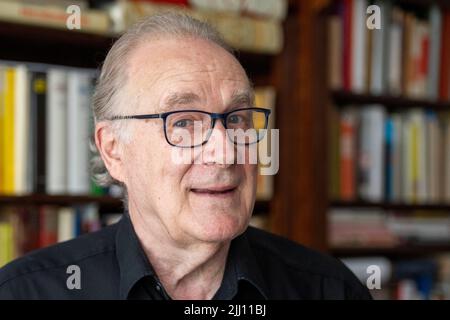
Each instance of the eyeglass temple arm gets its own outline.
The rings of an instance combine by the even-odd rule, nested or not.
[[[109,120],[116,120],[133,119],[149,119],[162,118],[162,114],[150,114],[146,115],[141,115],[123,116],[114,116]]]

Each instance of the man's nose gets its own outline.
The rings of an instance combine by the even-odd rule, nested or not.
[[[235,159],[234,145],[229,139],[227,134],[226,129],[221,119],[216,119],[215,125],[207,142],[203,147],[203,162],[206,164],[216,164],[228,166],[234,163]]]

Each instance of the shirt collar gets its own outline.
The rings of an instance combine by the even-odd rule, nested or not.
[[[263,298],[267,299],[267,287],[256,259],[249,243],[246,231],[231,242],[222,283],[214,298],[222,299],[233,298],[238,292],[239,281],[246,281],[254,287]],[[118,226],[116,237],[116,253],[120,271],[120,299],[127,299],[129,292],[138,281],[147,276],[157,277],[143,250],[135,232],[129,216],[127,212],[125,212]]]
[[[116,253],[120,271],[120,299],[127,299],[129,293],[132,288],[138,281],[147,276],[155,276],[155,273],[142,248],[135,232],[127,212],[125,212],[118,226],[116,237]]]
[[[230,299],[239,293],[239,282],[246,281],[253,287],[260,294],[252,297],[256,298],[261,298],[268,299],[267,292],[267,285],[263,278],[261,270],[251,247],[247,236],[247,231],[237,237],[231,242],[225,271],[223,280],[220,288],[214,298],[221,299]]]

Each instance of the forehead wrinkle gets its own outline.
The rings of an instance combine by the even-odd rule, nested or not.
[[[254,100],[253,94],[252,85],[245,72],[239,64],[237,69],[233,68],[224,69],[219,67],[214,63],[210,62],[202,65],[197,61],[193,61],[189,59],[184,59],[183,65],[188,66],[187,70],[181,71],[178,65],[170,64],[164,64],[156,68],[138,68],[134,74],[136,81],[135,91],[136,97],[141,97],[145,96],[149,103],[153,104],[159,110],[156,112],[163,112],[170,111],[178,105],[186,105],[202,101],[202,97],[208,98],[210,95],[203,91],[210,91],[202,86],[198,87],[196,86],[203,82],[220,84],[219,87],[226,82],[230,82],[234,83],[231,95],[223,96],[223,103],[228,106],[235,106],[238,104],[243,104],[252,105]],[[160,100],[154,94],[148,95],[155,90],[160,93],[168,83],[169,88],[176,83],[188,84],[187,88],[182,89],[178,92],[169,93],[167,97],[162,96]],[[196,88],[190,88],[189,83],[194,83]],[[224,72],[218,76],[217,72]],[[155,102],[151,96],[157,99]],[[201,93],[196,91],[201,89]],[[144,105],[143,110],[147,109]]]

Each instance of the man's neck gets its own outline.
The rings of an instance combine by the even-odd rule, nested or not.
[[[174,299],[211,299],[220,287],[225,269],[226,261],[230,243],[180,243],[176,241],[167,233],[159,220],[140,214],[134,210],[130,215],[135,231],[147,256],[166,291]]]

